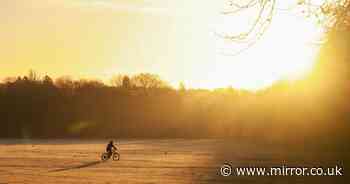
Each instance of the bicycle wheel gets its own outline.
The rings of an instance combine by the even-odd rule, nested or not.
[[[114,161],[118,161],[120,158],[120,154],[118,153],[114,153],[112,158],[113,158]]]
[[[108,160],[109,159],[108,154],[109,153],[103,153],[101,156],[101,160],[104,161]]]

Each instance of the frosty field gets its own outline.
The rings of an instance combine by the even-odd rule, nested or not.
[[[328,153],[319,153],[316,158],[314,152],[296,152],[292,154],[285,150],[268,148],[268,146],[257,146],[253,144],[240,144],[225,140],[215,140],[205,139],[193,140],[179,139],[161,140],[151,139],[117,140],[117,145],[122,158],[118,161],[109,160],[105,162],[100,161],[100,156],[103,151],[108,140],[7,140],[0,140],[0,184],[7,183],[61,184],[76,183],[92,184],[133,183],[162,183],[166,184],[185,183],[282,183],[330,183],[346,181],[344,177],[303,177],[299,176],[287,177],[262,177],[234,176],[224,177],[219,174],[220,166],[227,161],[234,166],[264,166],[285,164],[290,165],[319,165],[325,163],[330,165],[339,163]]]

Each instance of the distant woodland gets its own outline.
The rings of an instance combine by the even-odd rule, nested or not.
[[[350,104],[350,30],[348,25],[340,29],[336,28],[330,30],[326,41],[321,47],[315,68],[309,75],[302,79],[295,81],[281,81],[268,88],[254,92],[234,89],[230,87],[215,90],[191,89],[182,84],[177,90],[170,86],[157,75],[144,73],[132,76],[126,76],[120,75],[113,77],[111,85],[107,85],[97,80],[73,80],[67,76],[53,79],[49,76],[40,76],[35,71],[30,71],[26,76],[10,77],[4,79],[0,85],[0,137],[5,138],[155,138],[231,138],[235,140],[242,140],[260,142],[288,142],[303,145],[314,143],[325,145],[342,145],[349,142]]]

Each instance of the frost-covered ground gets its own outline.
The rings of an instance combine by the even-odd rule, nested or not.
[[[100,154],[104,151],[107,140],[82,141],[78,140],[0,140],[0,184],[6,183],[63,184],[72,183],[95,184],[154,183],[168,184],[177,183],[267,183],[346,183],[345,177],[303,177],[299,176],[289,177],[241,177],[235,176],[223,177],[219,175],[219,168],[224,162],[228,162],[234,166],[270,166],[274,165],[303,166],[323,166],[327,164],[332,166],[341,162],[328,153],[318,153],[306,151],[291,153],[282,147],[277,149],[267,146],[257,146],[252,143],[248,144],[236,143],[226,140],[190,140],[182,139],[160,140],[154,139],[136,140],[118,140],[116,145],[120,148],[121,160],[100,162]]]

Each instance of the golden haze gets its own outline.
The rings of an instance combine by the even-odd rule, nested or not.
[[[7,2],[0,9],[0,18],[6,22],[0,25],[2,32],[0,36],[3,52],[0,65],[1,71],[1,77],[23,75],[30,69],[55,77],[67,75],[79,78],[97,78],[107,81],[116,73],[131,74],[146,72],[159,74],[164,80],[168,81],[176,87],[180,81],[184,81],[187,86],[195,88],[214,88],[231,86],[237,88],[256,90],[269,86],[278,80],[287,79],[293,80],[302,77],[312,68],[317,48],[311,43],[319,34],[317,27],[303,17],[299,17],[288,13],[280,13],[276,15],[270,28],[262,40],[245,52],[237,56],[222,55],[221,48],[231,48],[233,43],[228,43],[219,39],[212,32],[217,31],[229,32],[234,27],[242,27],[245,20],[243,16],[238,20],[220,16],[221,1],[209,2],[201,2],[198,9],[198,1],[169,1],[165,2],[156,0],[146,3],[139,1],[63,1],[49,1],[21,2],[17,0]]]

